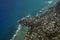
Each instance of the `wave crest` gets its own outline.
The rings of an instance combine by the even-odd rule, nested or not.
[[[10,40],[14,40],[21,28],[21,27],[20,23],[16,31],[16,32]]]

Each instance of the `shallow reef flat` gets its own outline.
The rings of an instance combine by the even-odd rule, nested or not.
[[[32,16],[28,17],[27,17],[19,21],[19,25],[20,24],[23,26],[27,26],[28,28],[28,30],[25,35],[24,40],[60,40],[60,1],[59,1],[52,7],[48,8],[48,9],[43,15],[39,16],[40,15],[36,16],[30,17]]]

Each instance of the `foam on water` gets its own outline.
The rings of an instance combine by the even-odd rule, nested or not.
[[[14,39],[17,35],[21,28],[21,27],[20,23],[16,31],[17,32],[13,35],[12,39],[9,40],[14,40]]]
[[[47,2],[50,4],[52,4],[54,2],[51,0]]]
[[[25,17],[21,19],[21,20],[25,19]]]
[[[30,17],[32,15],[29,14],[25,17]]]
[[[40,14],[36,13],[36,17],[37,16]]]

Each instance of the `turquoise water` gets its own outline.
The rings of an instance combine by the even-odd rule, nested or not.
[[[31,15],[34,16],[38,12],[41,10],[43,14],[43,12],[46,11],[49,7],[53,6],[56,3],[56,1],[48,1],[50,3],[46,4],[46,5],[42,4],[44,7],[41,7],[41,5],[40,5],[40,8],[34,10],[32,9],[30,12],[29,11],[27,11],[28,13],[29,14]],[[23,26],[22,25],[20,30],[14,39],[14,40],[24,40],[25,33],[27,32],[27,28]],[[42,8],[44,8],[44,11],[43,10]],[[45,4],[47,1],[45,1]],[[51,4],[51,2],[54,2]],[[27,16],[27,13],[26,13],[26,16]],[[48,5],[46,6],[46,5]],[[31,12],[33,12],[31,13]],[[33,15],[32,14],[33,13]],[[33,10],[33,11],[32,10]],[[13,38],[13,37],[12,38]]]
[[[30,14],[30,15],[34,16],[37,12],[40,12],[38,11],[43,9],[41,8],[46,8],[44,9],[48,8],[48,7],[53,5],[57,0],[51,0],[53,1],[47,0],[0,0],[0,40],[8,40],[12,38],[13,34],[15,34],[16,31],[18,26],[17,20],[21,19],[21,18],[26,16]],[[19,33],[18,32],[19,36],[15,37],[15,39],[22,40],[23,40],[24,35],[26,30],[27,29],[23,27],[23,29],[22,27]],[[50,2],[49,3],[49,1],[50,1]]]

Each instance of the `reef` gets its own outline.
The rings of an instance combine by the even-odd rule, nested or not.
[[[25,36],[24,40],[60,40],[60,1],[58,1],[53,7],[49,7],[47,11],[43,14],[41,16],[37,15],[39,16],[33,16],[27,17],[23,19],[19,20],[19,24],[21,24],[23,26],[27,26],[28,28],[28,30]]]

